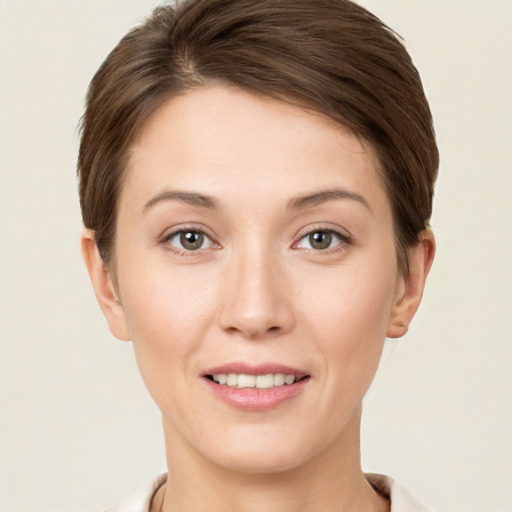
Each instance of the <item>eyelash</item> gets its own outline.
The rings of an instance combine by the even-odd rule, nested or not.
[[[209,249],[216,249],[220,247],[212,238],[201,229],[200,228],[181,228],[170,233],[164,236],[161,242],[167,249],[184,256],[192,256],[200,254]],[[331,253],[340,250],[340,246],[352,245],[352,238],[333,229],[327,228],[317,227],[302,234],[298,241],[292,244],[292,248],[302,250],[312,251],[316,253]],[[201,246],[196,249],[187,249],[183,247],[183,241],[182,237],[189,234],[195,234],[199,236],[201,241]],[[312,247],[311,241],[311,237],[320,234],[330,236],[328,247],[319,249]],[[181,248],[171,241],[177,237],[180,237]],[[301,241],[308,240],[309,247],[300,247]],[[337,243],[331,247],[331,243],[337,239]],[[204,242],[208,243],[208,247],[202,247]]]

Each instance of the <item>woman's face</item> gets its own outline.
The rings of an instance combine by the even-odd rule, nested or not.
[[[122,314],[145,383],[162,412],[167,441],[174,448],[224,467],[245,471],[272,471],[295,467],[319,455],[356,442],[361,401],[375,374],[384,342],[405,286],[397,267],[391,209],[369,148],[347,131],[321,115],[224,86],[209,86],[173,98],[151,117],[135,142],[120,199],[116,245],[116,275]],[[112,331],[120,337],[126,337],[118,322]]]

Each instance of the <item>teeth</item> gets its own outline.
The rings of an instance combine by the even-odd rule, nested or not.
[[[274,383],[273,382],[273,375],[271,374],[267,374],[265,375],[258,375],[256,378],[256,387],[260,389],[267,389],[273,387]]]
[[[274,386],[281,386],[285,384],[285,378],[286,380],[285,374],[274,374],[273,381]],[[292,384],[295,380],[295,377],[293,376],[289,376],[292,377],[293,377],[293,379]]]
[[[294,383],[295,381],[295,377],[292,375],[286,375],[284,381],[285,379],[285,384],[287,384],[289,385]]]
[[[293,384],[296,380],[295,375],[286,375],[281,373],[273,374],[257,375],[237,374],[231,373],[229,374],[217,374],[213,375],[213,381],[219,384],[237,388],[249,388],[268,389],[273,387]]]
[[[257,378],[260,379],[259,375],[256,379],[256,376],[252,375],[240,374],[237,378],[237,387],[242,388],[247,387],[252,388],[256,386]]]

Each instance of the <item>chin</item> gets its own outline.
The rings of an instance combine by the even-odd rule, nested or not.
[[[330,444],[328,440],[321,438],[316,440],[307,432],[295,428],[292,434],[288,428],[267,428],[262,429],[249,428],[242,429],[236,434],[232,432],[227,438],[213,440],[204,447],[203,455],[216,465],[230,471],[251,474],[271,474],[284,472],[296,469],[322,451]]]
[[[255,449],[250,449],[244,448],[243,452],[238,452],[230,451],[229,453],[217,454],[213,462],[220,467],[233,472],[249,474],[270,474],[281,473],[293,470],[301,466],[308,458],[300,449],[294,448],[276,450],[268,446]]]

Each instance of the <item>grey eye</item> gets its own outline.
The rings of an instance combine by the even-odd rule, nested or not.
[[[322,231],[318,231],[320,232],[315,232],[308,235],[308,239],[310,246],[314,249],[321,250],[329,248],[331,244],[333,236],[330,232]]]
[[[311,249],[321,251],[335,247],[343,242],[343,237],[332,230],[318,230],[309,233],[302,237],[297,246],[302,249]]]
[[[206,236],[205,234],[200,231],[194,230],[183,230],[173,234],[169,239],[169,243],[181,250],[188,251],[194,251],[211,247],[212,243],[211,239]]]

